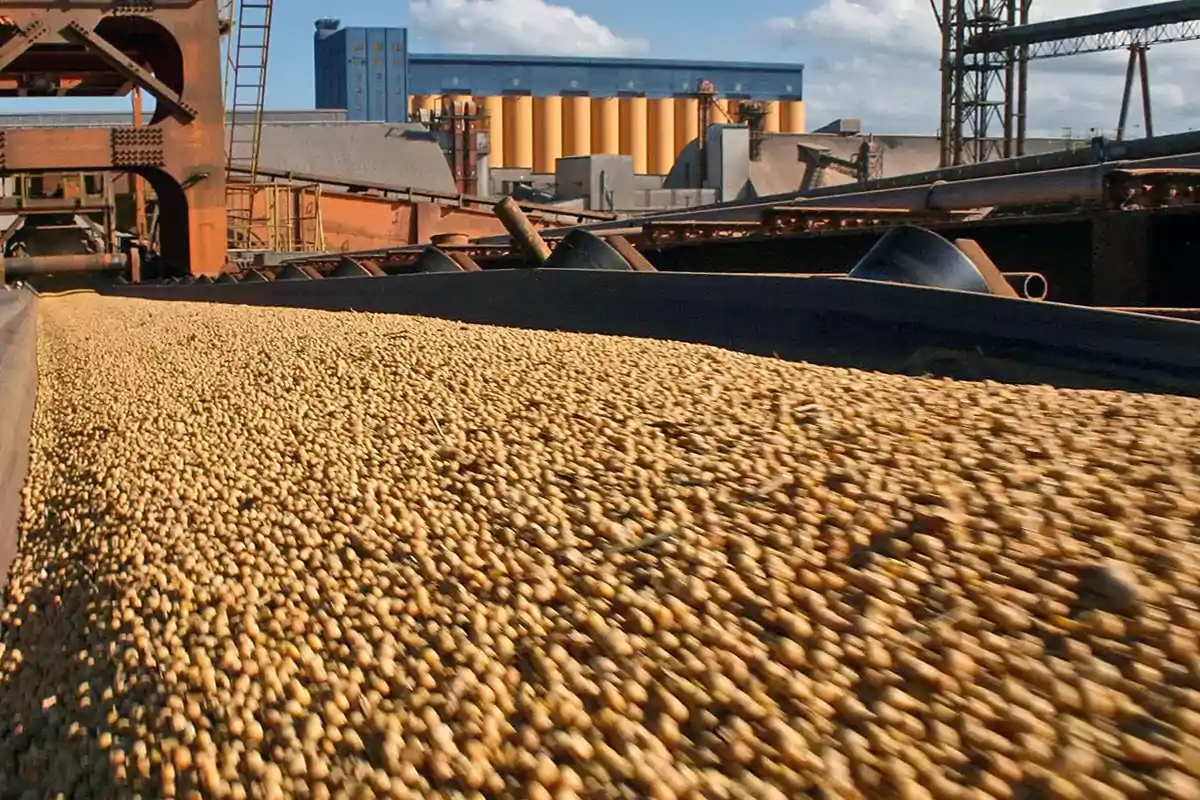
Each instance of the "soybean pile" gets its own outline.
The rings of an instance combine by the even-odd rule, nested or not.
[[[914,378],[790,363],[686,344],[484,327],[398,316],[168,303],[79,295],[40,302],[38,396],[20,552],[12,571],[0,658],[0,793],[4,796],[682,798],[1200,798],[1200,402],[1190,399]]]

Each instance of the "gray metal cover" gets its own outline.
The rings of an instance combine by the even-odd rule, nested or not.
[[[953,244],[934,232],[914,226],[899,226],[891,229],[880,239],[849,273],[847,277],[987,294],[990,293],[986,280],[971,261]]]

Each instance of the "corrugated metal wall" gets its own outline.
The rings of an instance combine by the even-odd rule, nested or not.
[[[315,92],[315,107],[321,109],[348,109],[346,55],[346,30],[342,29],[328,34],[317,33],[314,44]]]
[[[523,93],[539,96],[586,94],[592,97],[615,97],[630,94],[662,99],[696,91],[698,80],[705,79],[713,82],[721,93],[743,99],[768,100],[803,98],[803,66],[798,64],[706,63],[667,60],[579,58],[532,56],[496,56],[409,54],[409,90],[412,94],[469,93],[477,96]]]
[[[374,28],[345,28],[329,33],[318,32],[314,40],[316,108],[345,108],[350,121],[407,122],[407,31],[402,28]]]

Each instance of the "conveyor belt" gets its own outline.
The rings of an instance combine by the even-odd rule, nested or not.
[[[470,273],[208,285],[120,287],[112,291],[123,296],[413,314],[534,329],[604,333],[697,342],[794,360],[886,370],[950,368],[955,375],[1021,382],[1049,381],[1061,385],[1127,387],[1200,395],[1200,323],[872,282],[754,275],[595,272],[566,270],[498,270]],[[936,351],[939,358],[916,357]]]

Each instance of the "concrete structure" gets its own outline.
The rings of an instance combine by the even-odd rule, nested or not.
[[[632,215],[795,192],[804,184],[807,166],[799,159],[800,144],[850,162],[866,140],[875,143],[878,177],[892,177],[935,169],[939,161],[939,143],[935,136],[861,134],[858,120],[840,120],[823,128],[829,133],[793,134],[765,134],[757,161],[750,160],[750,130],[742,124],[719,123],[709,127],[706,169],[701,169],[698,146],[694,137],[671,163],[667,176],[648,174],[636,164],[639,156],[644,158],[645,150],[630,146],[631,126],[620,127],[621,151],[634,150],[634,154],[614,159],[604,156],[559,158],[554,173],[510,167],[490,169],[492,194],[507,194],[519,183],[546,194],[546,201],[586,210]],[[1087,145],[1080,141],[1048,138],[1028,141],[1031,152],[1049,153]],[[854,177],[826,167],[812,186],[835,186],[852,182]],[[625,98],[620,104],[640,115],[652,101],[641,98]],[[604,191],[598,190],[600,172],[604,172]],[[657,124],[665,124],[664,111],[660,108]]]
[[[448,98],[473,99],[487,112],[493,143],[489,165],[553,173],[555,155],[623,154],[632,156],[636,173],[665,175],[684,148],[696,138],[699,123],[698,82],[704,79],[714,83],[720,97],[718,121],[726,120],[740,100],[763,101],[767,107],[767,131],[804,132],[803,66],[795,64],[725,63],[643,59],[612,59],[534,56],[422,54],[407,52],[408,38],[403,28],[341,28],[336,20],[320,20],[315,37],[316,107],[346,109],[350,120],[402,122],[420,110],[437,111]]]
[[[749,131],[745,126],[725,124],[710,127],[706,177],[702,184],[698,148],[695,141],[690,142],[675,160],[662,185],[669,189],[702,188],[714,190],[720,202],[796,192],[803,184],[807,167],[799,158],[799,146],[803,145],[847,161],[854,160],[865,140],[871,144],[876,154],[877,177],[885,178],[937,169],[940,157],[940,145],[937,136],[927,136],[860,133],[857,120],[840,120],[821,129],[836,132],[799,134],[767,134],[762,141],[759,160],[750,160]],[[1028,139],[1026,148],[1030,154],[1062,151],[1085,143],[1059,138]],[[813,185],[834,186],[852,183],[855,178],[834,168],[825,168]]]

